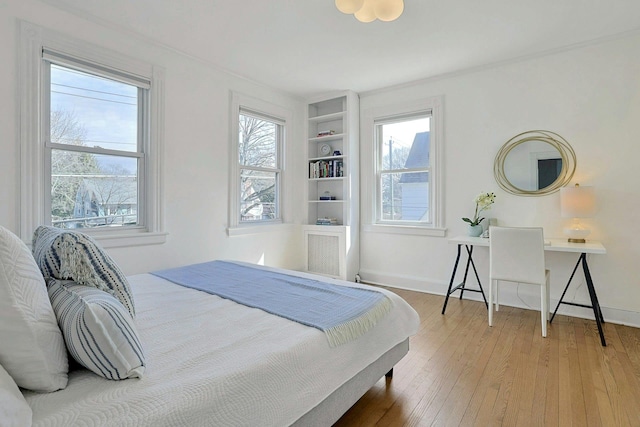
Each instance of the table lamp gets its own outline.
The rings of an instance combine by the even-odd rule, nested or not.
[[[587,218],[593,216],[595,209],[595,199],[594,188],[589,186],[580,187],[578,183],[573,187],[564,187],[560,189],[561,209],[561,216],[567,218],[573,218],[572,225],[563,230],[568,237],[568,241],[574,243],[586,243],[585,237],[590,234],[590,230],[581,224],[579,218]]]

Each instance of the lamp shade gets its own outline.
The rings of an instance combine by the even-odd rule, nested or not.
[[[334,0],[338,10],[346,14],[353,14],[356,19],[361,22],[368,23],[377,20],[389,22],[398,18],[404,12],[404,0]]]
[[[356,19],[361,22],[366,23],[372,22],[376,20],[376,16],[374,10],[374,4],[376,0],[365,0],[362,7],[354,13]]]
[[[364,0],[335,0],[335,4],[338,9],[342,12],[346,14],[352,14],[356,12],[362,8]]]
[[[560,189],[561,209],[561,216],[567,218],[585,218],[592,217],[595,212],[595,195],[594,188],[590,186],[580,186],[577,184],[573,187],[564,187]]]
[[[404,9],[404,0],[387,0],[385,1],[379,1],[374,4],[374,11],[376,16],[379,20],[388,22],[397,19],[402,13]]]

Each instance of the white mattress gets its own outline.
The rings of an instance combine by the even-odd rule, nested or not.
[[[144,378],[121,381],[106,380],[86,370],[71,371],[67,388],[54,393],[44,394],[25,392],[25,398],[32,408],[34,426],[226,426],[284,426],[292,423],[324,399],[346,381],[394,346],[417,332],[419,321],[417,313],[403,300],[393,293],[378,288],[392,299],[393,309],[375,328],[356,340],[334,348],[330,348],[324,332],[208,294],[179,286],[150,274],[129,276],[134,293],[137,313],[136,322],[147,360]],[[327,279],[322,280],[358,287],[367,286]]]

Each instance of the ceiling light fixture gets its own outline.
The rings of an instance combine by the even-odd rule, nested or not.
[[[361,22],[367,23],[377,20],[388,22],[395,20],[403,13],[404,7],[404,0],[335,0],[335,4],[338,10],[346,14],[354,14],[355,18]]]

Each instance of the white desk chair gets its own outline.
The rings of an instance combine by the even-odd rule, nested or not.
[[[494,227],[493,225],[490,229],[490,274],[488,322],[492,327],[493,319],[494,289],[495,289],[495,309],[499,311],[498,294],[498,281],[533,284],[541,285],[541,311],[542,333],[543,337],[547,337],[547,323],[549,315],[549,270],[545,270],[543,228]]]

